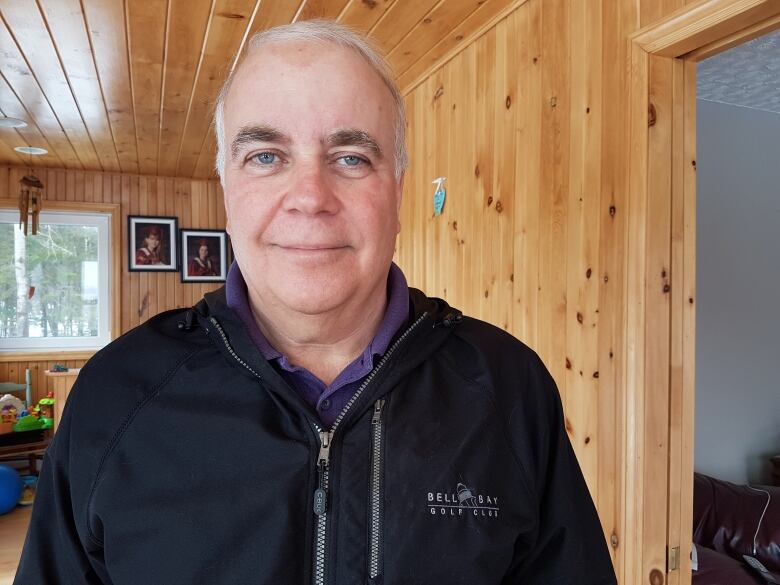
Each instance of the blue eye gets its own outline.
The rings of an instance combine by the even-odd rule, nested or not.
[[[340,162],[341,160],[345,166],[352,167],[356,167],[366,162],[365,160],[360,157],[353,155],[347,155],[339,158]]]
[[[273,153],[269,152],[262,152],[257,154],[252,157],[255,161],[263,165],[267,165],[272,164],[276,161],[277,155]]]

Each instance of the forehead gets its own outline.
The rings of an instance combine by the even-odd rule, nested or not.
[[[266,123],[271,126],[280,126],[279,121],[286,131],[297,125],[313,130],[312,123],[326,128],[374,126],[373,131],[382,131],[384,126],[393,127],[395,120],[395,107],[392,94],[377,71],[355,50],[327,42],[313,42],[286,41],[263,44],[255,48],[241,63],[233,78],[225,103],[225,124],[229,135],[238,127],[249,124]]]

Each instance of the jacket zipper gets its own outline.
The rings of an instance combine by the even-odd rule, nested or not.
[[[428,313],[424,312],[393,344],[385,353],[380,361],[369,374],[341,411],[329,431],[324,431],[316,423],[312,424],[320,439],[320,449],[317,461],[317,470],[318,480],[314,495],[313,510],[317,517],[315,534],[314,569],[313,585],[325,585],[327,530],[328,489],[329,483],[330,448],[336,430],[350,409],[354,405],[377,374],[389,360],[395,351],[419,324],[426,318]],[[222,327],[214,317],[210,317],[230,355],[240,364],[257,378],[262,379],[246,362],[239,357],[230,344]]]
[[[372,453],[370,501],[369,567],[369,578],[374,579],[380,574],[382,543],[381,537],[382,533],[383,510],[382,501],[382,452],[383,428],[382,411],[386,400],[382,398],[375,403],[372,421]]]

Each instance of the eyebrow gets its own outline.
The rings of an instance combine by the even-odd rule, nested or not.
[[[342,129],[330,134],[327,139],[327,144],[332,147],[347,146],[353,146],[365,148],[373,152],[377,157],[382,158],[382,151],[377,141],[364,131],[356,129]]]
[[[245,126],[240,128],[231,144],[231,153],[234,159],[245,145],[257,142],[272,142],[288,144],[292,141],[290,137],[281,131],[270,126]],[[373,152],[377,157],[381,158],[383,154],[378,142],[367,132],[357,129],[343,129],[336,131],[329,135],[326,141],[330,147],[353,146],[365,148]]]
[[[290,137],[279,130],[270,126],[245,126],[240,128],[234,139],[231,141],[231,153],[234,158],[236,157],[244,145],[256,142],[266,142],[287,143],[291,142]]]

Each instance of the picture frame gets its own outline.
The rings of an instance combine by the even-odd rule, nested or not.
[[[128,216],[128,269],[132,272],[175,272],[179,269],[178,256],[178,249],[176,243],[176,237],[178,230],[178,221],[176,217],[153,216]]]
[[[180,274],[182,283],[212,283],[225,282],[228,268],[228,240],[226,231],[220,230],[181,228],[179,239],[180,254],[182,259]]]

